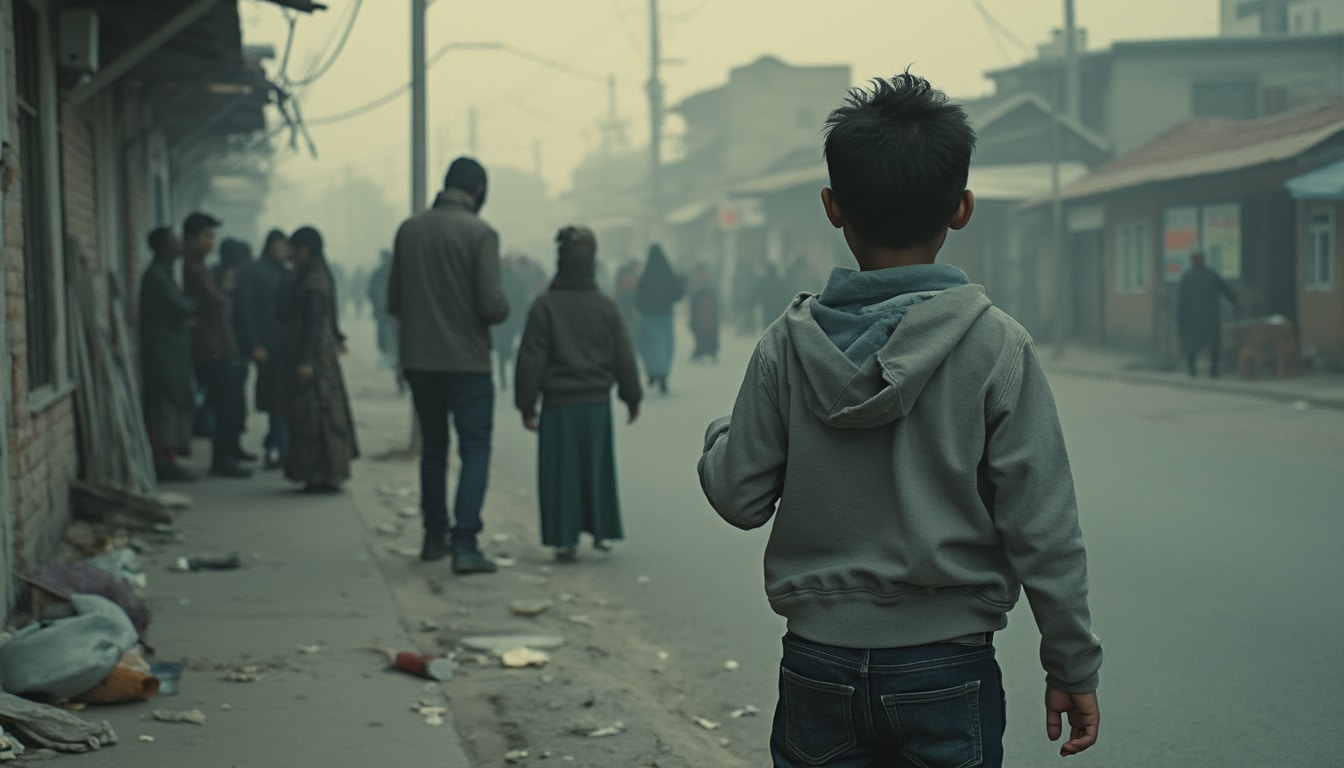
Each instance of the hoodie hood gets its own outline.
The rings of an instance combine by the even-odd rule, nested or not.
[[[819,419],[830,426],[842,428],[867,428],[887,424],[908,414],[933,374],[981,316],[992,306],[981,286],[964,284],[941,290],[920,300],[897,302],[903,311],[889,336],[876,352],[856,363],[839,347],[840,343],[819,323],[816,314],[828,316],[839,307],[820,303],[821,296],[800,295],[785,313],[784,321],[804,373],[808,405]]]

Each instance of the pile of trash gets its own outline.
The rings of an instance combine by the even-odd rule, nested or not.
[[[147,583],[136,549],[122,545],[76,561],[48,563],[21,577],[28,588],[30,621],[0,636],[0,762],[17,759],[31,749],[80,754],[118,743],[117,735],[106,721],[84,719],[74,712],[88,706],[138,702],[175,690],[180,664],[153,664],[143,636],[151,621],[150,610],[140,595]]]

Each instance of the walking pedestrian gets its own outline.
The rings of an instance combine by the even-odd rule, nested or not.
[[[559,562],[574,562],[581,532],[590,534],[595,548],[606,551],[610,542],[623,538],[618,494],[610,399],[612,386],[627,407],[629,424],[638,417],[642,392],[634,352],[617,304],[598,288],[595,277],[596,239],[591,229],[570,226],[558,232],[557,273],[548,291],[533,301],[522,337],[515,372],[515,401],[526,429],[539,432],[538,481],[542,544],[554,548]],[[536,410],[539,396],[542,402],[540,418]]]
[[[692,288],[689,299],[690,328],[695,344],[691,357],[692,363],[706,358],[711,362],[717,362],[720,343],[720,299],[711,279],[707,268],[702,264],[696,266],[692,274]]]
[[[424,534],[420,558],[431,562],[452,554],[452,569],[457,573],[495,572],[497,565],[479,550],[478,537],[482,529],[481,512],[488,482],[495,394],[492,379],[490,326],[505,321],[510,311],[501,283],[498,235],[478,214],[487,196],[487,174],[476,160],[464,157],[453,161],[433,206],[405,221],[396,233],[387,309],[399,322],[399,358],[410,387],[421,433],[420,491]],[[460,464],[451,531],[446,498],[446,479],[450,416],[457,434]]]
[[[195,300],[197,308],[192,334],[192,349],[197,383],[205,390],[206,404],[215,415],[211,437],[212,445],[210,473],[216,476],[239,479],[250,477],[251,471],[241,466],[238,453],[244,403],[236,372],[238,349],[231,321],[232,303],[227,293],[219,287],[205,259],[214,249],[216,231],[222,222],[205,213],[193,212],[186,217],[183,224],[184,288],[187,295]]]
[[[1197,376],[1197,357],[1207,350],[1210,358],[1210,378],[1218,378],[1221,352],[1221,309],[1220,298],[1224,298],[1235,308],[1239,308],[1239,302],[1220,276],[1206,265],[1204,253],[1196,251],[1190,254],[1190,266],[1182,277],[1179,285],[1177,315],[1178,334],[1191,377]]]
[[[975,137],[964,112],[923,79],[907,73],[856,92],[828,118],[825,147],[831,186],[821,193],[828,220],[843,232],[861,271],[837,268],[819,295],[800,295],[758,343],[730,416],[711,424],[698,470],[705,494],[723,519],[745,530],[773,522],[764,558],[766,590],[772,609],[788,619],[770,747],[774,766],[1003,765],[1004,695],[993,640],[1024,587],[1042,637],[1047,737],[1058,740],[1067,714],[1071,733],[1059,752],[1071,756],[1095,744],[1100,718],[1095,690],[1103,653],[1090,628],[1086,559],[1064,441],[1052,396],[1029,335],[957,269],[934,261],[948,233],[969,223],[975,200],[965,185]]]
[[[282,332],[284,366],[281,386],[285,418],[292,440],[284,460],[284,475],[288,480],[303,483],[308,492],[334,492],[350,477],[350,462],[359,456],[355,427],[339,360],[343,344],[336,322],[339,311],[321,234],[312,227],[302,227],[291,235],[288,245],[296,273],[284,309]]]
[[[640,317],[640,350],[650,387],[657,387],[664,396],[668,391],[668,378],[675,350],[674,330],[672,317],[674,305],[684,297],[684,280],[674,272],[660,244],[653,244],[649,250],[647,260],[636,289],[636,307]]]
[[[503,258],[501,269],[501,281],[507,302],[512,309],[505,321],[491,328],[492,345],[496,360],[500,391],[507,391],[509,387],[509,368],[514,365],[516,345],[526,316],[525,312],[533,297],[527,270],[526,257],[520,255]]]
[[[143,388],[142,401],[154,462],[156,477],[159,482],[192,482],[195,476],[177,463],[178,453],[190,453],[195,396],[192,374],[192,350],[190,325],[196,305],[177,285],[173,275],[173,265],[182,253],[181,242],[169,227],[160,227],[149,233],[147,241],[154,258],[142,277],[139,301],[139,341]]]
[[[268,427],[263,443],[263,470],[271,470],[281,468],[289,443],[289,434],[280,401],[280,381],[282,369],[280,350],[280,320],[282,304],[287,295],[294,275],[288,264],[289,240],[279,229],[268,232],[259,257],[239,277],[237,312],[247,342],[241,345],[247,354],[247,360],[257,368],[253,394],[255,409],[267,415]]]

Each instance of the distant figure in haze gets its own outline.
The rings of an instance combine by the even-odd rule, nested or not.
[[[1177,314],[1178,336],[1188,364],[1189,376],[1197,376],[1197,357],[1206,350],[1210,353],[1210,377],[1218,378],[1221,348],[1221,312],[1220,297],[1225,299],[1235,308],[1240,307],[1237,299],[1219,275],[1205,265],[1204,253],[1196,252],[1190,254],[1190,266],[1182,277],[1179,287]]]
[[[711,362],[717,362],[720,343],[720,300],[706,267],[701,264],[696,266],[692,274],[691,289],[688,301],[689,305],[689,326],[692,333],[695,345],[691,355],[692,362],[696,362],[707,358]]]
[[[288,265],[289,240],[281,230],[271,230],[267,236],[259,257],[240,274],[237,290],[236,310],[246,343],[240,344],[247,356],[245,360],[255,365],[254,405],[257,410],[267,414],[268,428],[262,444],[265,470],[277,469],[281,466],[289,444],[288,432],[280,402],[280,317],[282,304],[287,295],[294,274]]]
[[[505,321],[491,328],[492,344],[496,360],[500,391],[507,391],[509,387],[509,369],[514,363],[516,343],[526,317],[526,309],[534,296],[529,281],[527,259],[519,254],[503,259],[501,265],[501,280],[505,296],[511,311]]]
[[[746,336],[755,335],[758,329],[757,317],[760,301],[758,294],[761,288],[759,270],[751,263],[739,260],[734,271],[731,287],[731,307],[733,322],[738,334]]]
[[[957,268],[935,262],[949,230],[967,225],[975,203],[966,183],[975,137],[964,112],[922,79],[907,73],[857,91],[829,117],[824,149],[831,183],[821,196],[830,223],[842,230],[861,271],[837,267],[819,295],[798,297],[758,343],[730,416],[710,425],[699,470],[702,487],[716,511],[735,527],[754,529],[774,519],[765,553],[765,587],[772,608],[788,620],[770,748],[774,766],[1002,766],[1005,696],[992,642],[1024,586],[1041,635],[1040,658],[1046,673],[1046,732],[1055,741],[1067,712],[1071,733],[1060,754],[1076,754],[1095,744],[1100,720],[1095,689],[1103,653],[1090,627],[1086,557],[1067,457],[1054,401],[1029,336]]]
[[[335,492],[350,476],[350,462],[359,456],[356,433],[339,358],[344,344],[336,325],[338,306],[320,232],[311,227],[302,227],[291,235],[288,245],[296,273],[285,304],[282,330],[284,367],[281,384],[285,417],[292,440],[284,460],[284,475],[288,480],[303,483],[308,492]]]
[[[685,290],[683,279],[674,272],[660,244],[653,244],[649,250],[647,260],[636,289],[636,307],[640,317],[640,350],[650,387],[657,387],[664,396],[668,391],[668,378],[675,350],[674,331],[672,316],[674,305],[683,298]]]
[[[205,213],[194,212],[187,216],[183,224],[184,290],[196,302],[197,308],[192,333],[192,350],[197,384],[205,391],[207,405],[215,414],[210,472],[217,476],[240,479],[250,477],[252,471],[240,466],[239,443],[244,409],[243,392],[237,373],[238,348],[231,320],[232,304],[229,294],[216,283],[215,276],[204,260],[214,249],[216,231],[222,222]]]
[[[173,265],[182,253],[181,242],[169,227],[159,227],[150,233],[147,241],[154,258],[142,277],[139,301],[139,339],[142,379],[142,403],[153,455],[156,477],[159,482],[192,482],[196,477],[176,462],[179,453],[189,452],[194,414],[195,394],[192,373],[192,350],[190,326],[196,305],[177,285],[173,275]]]
[[[397,367],[397,328],[396,319],[388,312],[388,291],[390,279],[392,252],[387,249],[380,253],[378,266],[370,273],[367,284],[367,296],[376,326],[376,345],[379,352],[380,364],[395,371]],[[400,389],[400,374],[398,374],[398,384]]]
[[[609,542],[623,538],[618,495],[610,400],[612,386],[627,407],[629,423],[637,419],[642,393],[636,359],[623,319],[614,301],[598,289],[595,277],[596,241],[591,229],[567,226],[558,233],[558,270],[549,290],[532,302],[520,345],[515,372],[515,401],[526,429],[539,432],[538,473],[542,544],[555,548],[557,561],[574,562],[581,531],[592,536],[595,548],[606,550]],[[539,419],[536,412],[538,396],[543,403]]]
[[[228,295],[231,303],[230,324],[234,334],[238,353],[233,362],[234,391],[230,397],[240,404],[235,415],[237,423],[228,430],[239,435],[239,441],[234,447],[233,453],[240,461],[251,462],[259,458],[241,446],[241,435],[246,431],[247,415],[246,381],[249,371],[249,355],[253,347],[253,341],[250,337],[250,327],[246,322],[244,309],[241,305],[242,294],[239,289],[241,278],[253,260],[251,248],[246,242],[235,238],[226,238],[219,244],[219,262],[214,272],[217,285]]]
[[[492,375],[490,326],[503,322],[511,311],[502,286],[498,234],[477,215],[487,197],[487,171],[474,159],[463,157],[452,162],[434,206],[406,220],[396,233],[387,308],[399,322],[399,360],[411,389],[422,438],[420,482],[424,535],[420,557],[423,562],[440,560],[451,552],[454,573],[495,572],[497,565],[480,551],[481,511],[488,483],[495,397]],[[451,532],[446,497],[446,479],[450,416],[459,441],[460,466]]]
[[[628,259],[620,265],[615,275],[612,294],[622,314],[632,338],[638,338],[639,334],[637,302],[636,298],[640,275],[640,265],[635,259]]]

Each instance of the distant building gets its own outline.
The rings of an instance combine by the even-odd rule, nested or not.
[[[1298,273],[1299,277],[1298,324],[1300,349],[1303,357],[1320,367],[1344,371],[1344,159],[1333,164],[1290,180],[1287,184],[1289,192],[1298,203],[1297,234],[1299,241]]]
[[[1224,36],[1250,36],[1319,34],[1344,31],[1344,4],[1337,0],[1220,0],[1220,34]]]

